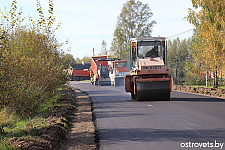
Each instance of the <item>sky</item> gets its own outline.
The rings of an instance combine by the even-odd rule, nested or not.
[[[129,0],[53,0],[54,4],[54,14],[56,17],[56,22],[61,22],[61,26],[56,32],[55,34],[60,43],[64,43],[68,38],[69,42],[65,47],[71,49],[68,53],[72,54],[74,58],[83,58],[83,56],[91,56],[94,47],[95,53],[99,53],[101,49],[102,45],[103,38],[107,43],[106,47],[109,51],[113,37],[113,33],[117,22],[117,18],[120,13],[124,3],[125,3]],[[158,23],[153,26],[152,36],[172,37],[167,39],[178,38],[183,39],[188,38],[192,36],[192,30],[178,36],[173,36],[182,33],[193,28],[193,25],[191,25],[184,19],[188,14],[188,8],[192,8],[191,0],[139,0],[144,4],[148,4],[154,16],[150,20],[154,20]],[[36,0],[17,0],[17,7],[22,9],[24,17],[28,18],[28,15],[32,16],[34,19],[38,20],[38,15],[36,7]],[[0,9],[3,11],[5,7],[9,10],[13,0],[0,0]],[[40,0],[44,14],[47,18],[48,14],[48,0]]]

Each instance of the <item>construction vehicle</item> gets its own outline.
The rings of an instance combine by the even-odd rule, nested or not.
[[[87,63],[81,62],[83,63],[78,63],[70,64],[71,70],[72,70],[71,75],[71,79],[72,81],[76,81],[89,80],[89,69],[91,65],[89,64],[91,63]]]
[[[109,68],[108,64],[107,55],[94,55],[96,56],[91,56],[91,60],[90,75],[90,79],[92,86],[93,84],[96,85],[110,85],[111,83],[109,76]],[[100,79],[96,80],[96,77],[98,73],[99,78]]]
[[[170,100],[171,84],[171,78],[169,74],[169,69],[165,69],[166,50],[165,37],[150,37],[148,38],[134,38],[130,39],[131,49],[131,68],[130,75],[126,75],[125,80],[125,91],[131,93],[132,99],[136,99],[137,101],[142,100]]]
[[[109,75],[111,80],[111,85],[114,86],[124,86],[124,77],[129,74],[131,73],[129,72],[128,71],[128,61],[124,60],[116,60],[114,61],[113,61],[111,66]]]

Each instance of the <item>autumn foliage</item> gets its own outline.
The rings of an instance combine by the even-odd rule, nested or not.
[[[187,17],[188,21],[195,26],[195,30],[193,46],[194,51],[192,52],[194,60],[193,63],[193,72],[197,70],[208,72],[212,72],[214,79],[214,87],[217,87],[218,82],[217,79],[217,72],[224,72],[225,70],[225,14],[225,0],[192,0],[193,7],[200,9],[197,13],[194,9],[189,9],[189,13]]]
[[[22,11],[17,11],[16,1],[13,1],[9,11],[0,12],[1,14],[0,22],[1,22],[0,28],[0,101],[1,108],[6,106],[22,115],[26,115],[32,113],[41,104],[52,96],[53,96],[55,90],[65,84],[65,75],[63,72],[63,63],[62,51],[60,46],[54,35],[54,31],[59,27],[53,28],[55,20],[53,13],[53,4],[52,0],[49,0],[49,14],[46,19],[44,15],[39,1],[37,1],[37,9],[39,16],[39,20],[35,21],[29,16],[29,21],[26,25],[22,16]]]

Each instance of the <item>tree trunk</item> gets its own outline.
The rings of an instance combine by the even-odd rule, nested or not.
[[[218,86],[218,80],[217,69],[213,74],[213,88],[217,88]]]
[[[174,71],[174,84],[177,85],[177,79],[176,81],[177,75],[177,70],[175,66]]]

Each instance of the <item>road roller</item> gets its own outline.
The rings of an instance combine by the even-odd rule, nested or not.
[[[137,101],[148,100],[170,100],[171,84],[171,78],[169,74],[169,69],[165,68],[166,52],[166,37],[146,37],[144,38],[130,38],[130,44],[131,52],[130,50],[131,60],[131,69],[130,74],[125,76],[125,91],[131,93],[132,99],[136,99]]]

